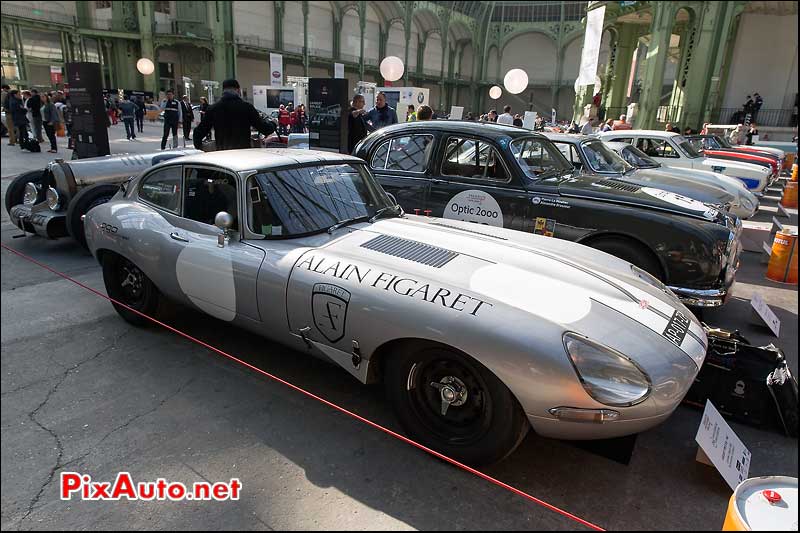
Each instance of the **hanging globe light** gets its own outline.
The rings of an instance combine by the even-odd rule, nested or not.
[[[403,76],[404,70],[404,66],[403,62],[399,57],[393,56],[388,56],[382,60],[380,64],[380,72],[382,77],[386,80],[392,82],[399,80]]]
[[[512,69],[507,72],[504,78],[504,86],[507,91],[512,94],[519,94],[527,88],[528,84],[528,75],[523,69]]]
[[[502,88],[497,85],[493,85],[489,90],[489,97],[495,100],[499,99],[502,95]]]
[[[148,58],[142,58],[137,61],[136,67],[138,71],[144,75],[149,75],[154,72],[155,68],[153,61]]]

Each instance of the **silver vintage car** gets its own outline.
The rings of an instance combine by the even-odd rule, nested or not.
[[[683,398],[703,363],[708,342],[702,325],[661,282],[627,262],[580,244],[479,224],[404,214],[393,198],[379,186],[362,160],[346,155],[294,149],[249,149],[187,156],[167,161],[143,172],[109,202],[93,208],[84,218],[88,247],[102,265],[106,289],[113,299],[147,315],[155,313],[162,298],[182,303],[296,349],[333,361],[363,383],[382,382],[403,428],[421,443],[470,464],[494,463],[513,451],[531,426],[541,436],[569,439],[598,439],[638,433],[665,421]],[[148,319],[117,303],[118,314],[132,323],[145,324]]]

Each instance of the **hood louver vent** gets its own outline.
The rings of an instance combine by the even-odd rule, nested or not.
[[[639,186],[625,182],[610,179],[601,180],[595,183],[599,185],[619,190],[630,192],[638,192],[641,188]]]
[[[370,240],[362,244],[361,247],[392,256],[401,258],[434,267],[435,268],[440,268],[459,255],[458,253],[434,246],[402,238],[385,235],[381,235]]]

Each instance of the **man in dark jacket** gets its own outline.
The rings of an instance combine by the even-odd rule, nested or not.
[[[136,110],[136,106],[132,100],[132,96],[127,96],[119,106],[122,120],[125,126],[127,139],[131,140],[136,138],[134,121]]]
[[[181,103],[181,108],[183,119],[183,131],[185,140],[190,140],[190,136],[192,125],[194,119],[194,115],[189,97],[188,95],[183,95]]]
[[[137,129],[139,133],[143,133],[143,122],[145,114],[145,104],[143,99],[140,95],[135,101],[135,120]]]
[[[348,153],[352,153],[357,143],[367,136],[372,129],[367,122],[367,112],[364,108],[365,104],[364,96],[360,94],[356,94],[353,98],[348,113]]]
[[[18,90],[10,90],[8,97],[8,110],[11,114],[14,128],[17,130],[17,137],[20,148],[24,147],[28,138],[28,125],[27,110],[20,95]]]
[[[163,101],[160,106],[164,113],[164,123],[162,140],[161,145],[161,150],[165,149],[170,130],[173,136],[173,148],[177,148],[177,131],[178,127],[182,122],[182,116],[181,107],[178,101],[174,99],[174,92],[168,89],[166,93],[167,99]]]
[[[217,150],[243,149],[251,147],[251,127],[266,136],[276,131],[276,126],[271,122],[263,120],[257,110],[249,103],[241,99],[239,82],[234,79],[227,79],[222,84],[223,94],[219,101],[210,107],[203,116],[200,124],[194,129],[193,140],[195,148],[202,149],[202,143],[213,127]]]
[[[41,113],[42,101],[37,89],[31,89],[31,95],[25,104],[26,108],[31,112],[31,121],[34,135],[37,141],[40,143],[44,142],[42,135],[42,117]]]

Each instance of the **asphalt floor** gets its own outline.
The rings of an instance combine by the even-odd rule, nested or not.
[[[120,319],[107,301],[4,250],[0,254],[2,295],[1,364],[2,463],[1,529],[349,529],[580,530],[584,527],[392,438],[159,327],[135,328]],[[681,406],[665,423],[638,436],[630,462],[625,465],[568,442],[545,439],[530,433],[515,454],[484,472],[607,529],[720,530],[731,491],[716,470],[695,461],[700,410]],[[346,372],[196,312],[179,309],[166,317],[166,322],[252,364],[390,428],[399,428],[380,387],[361,385]],[[797,375],[797,288],[767,281],[758,254],[745,253],[732,300],[722,309],[706,312],[703,318],[712,325],[739,329],[756,344],[774,343],[785,350],[792,371]],[[90,474],[94,480],[112,481],[119,471],[129,471],[135,480],[226,481],[236,476],[243,484],[241,500],[218,502],[92,502],[58,499],[58,475],[66,470]],[[2,210],[2,243],[104,292],[100,266],[68,238],[55,241],[21,235]],[[750,475],[798,475],[798,440],[736,423],[730,425],[753,454]],[[44,165],[53,155],[24,153],[1,140],[3,194],[12,175]],[[125,141],[123,125],[109,128],[113,152],[156,150],[161,134],[159,124],[149,124],[138,142]],[[748,300],[759,292],[782,321],[778,338],[755,320]]]

